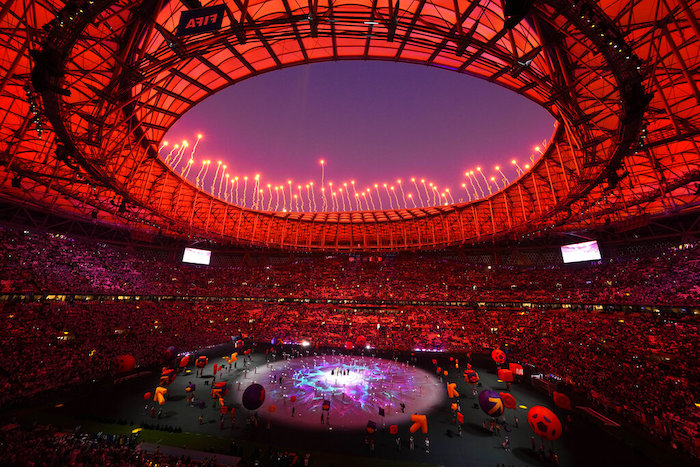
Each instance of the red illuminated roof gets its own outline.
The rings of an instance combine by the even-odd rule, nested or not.
[[[219,32],[176,38],[174,34],[184,3],[153,0],[143,2],[103,1],[7,0],[0,10],[0,110],[1,194],[6,198],[54,211],[174,235],[196,235],[235,243],[310,250],[389,250],[434,248],[514,237],[544,230],[572,231],[696,208],[700,199],[700,95],[698,73],[700,61],[700,3],[683,0],[535,1],[524,17],[505,17],[502,4],[530,3],[498,0],[455,0],[399,2],[372,0],[296,2],[285,0],[216,0],[206,5],[225,4],[230,12]],[[427,208],[352,212],[263,212],[240,208],[199,190],[171,170],[157,155],[157,147],[170,126],[191,107],[221,89],[264,72],[311,62],[356,59],[399,61],[445,68],[489,80],[519,93],[549,110],[559,123],[553,139],[533,168],[501,191],[475,202]]]

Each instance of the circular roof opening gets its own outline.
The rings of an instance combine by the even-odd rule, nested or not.
[[[544,148],[553,131],[554,118],[543,108],[512,91],[476,78],[403,63],[368,61],[318,63],[288,68],[243,81],[210,97],[185,114],[170,130],[159,153],[169,165],[199,187],[231,203],[261,210],[314,211],[348,211],[366,209],[407,208],[466,202],[495,192],[517,177]]]

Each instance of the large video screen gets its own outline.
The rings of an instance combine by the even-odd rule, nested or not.
[[[198,249],[192,248],[185,248],[182,261],[186,263],[200,264],[205,265],[209,265],[210,263],[211,251],[207,250]]]
[[[578,262],[600,260],[601,256],[597,241],[590,241],[574,244],[561,246],[561,250],[564,263]]]

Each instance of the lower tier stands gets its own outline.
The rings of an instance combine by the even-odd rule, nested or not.
[[[184,296],[252,297],[297,297],[363,300],[396,300],[576,303],[693,306],[700,305],[700,247],[694,244],[682,245],[642,257],[626,258],[607,258],[597,264],[573,266],[560,265],[548,267],[481,265],[445,258],[407,254],[384,258],[380,261],[367,261],[347,256],[289,258],[283,265],[212,267],[182,264],[171,251],[172,262],[153,252],[145,253],[93,241],[79,240],[56,234],[0,228],[0,294],[45,293],[169,295]]]
[[[700,419],[696,402],[700,400],[700,373],[696,364],[700,359],[700,323],[694,315],[672,317],[643,314],[603,313],[580,310],[550,310],[542,311],[421,307],[394,308],[334,308],[325,306],[198,301],[138,301],[74,303],[52,301],[48,302],[9,302],[2,304],[2,318],[6,325],[0,331],[0,339],[5,350],[0,369],[0,406],[27,399],[47,390],[75,386],[116,372],[116,358],[123,354],[133,355],[138,365],[145,367],[164,363],[163,351],[172,344],[182,351],[193,351],[215,343],[230,342],[233,335],[242,335],[264,347],[273,341],[298,344],[306,340],[312,345],[342,347],[362,336],[371,348],[407,351],[425,350],[466,354],[487,353],[496,346],[505,349],[510,361],[532,366],[533,371],[554,375],[599,403],[637,421],[678,419],[677,429],[696,437]]]

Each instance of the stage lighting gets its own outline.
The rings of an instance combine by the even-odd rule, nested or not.
[[[504,16],[506,17],[505,28],[509,29],[513,29],[516,25],[522,21],[529,11],[534,0],[506,0],[504,7]]]
[[[198,0],[181,0],[181,3],[190,9],[194,9],[201,8],[202,6],[201,2]]]
[[[617,171],[615,171],[609,174],[607,180],[608,190],[612,190],[616,188],[620,181],[629,175],[629,173],[625,170],[622,174],[618,174]]]
[[[113,206],[118,207],[118,213],[125,213],[127,209],[126,202],[126,201],[123,197],[121,201],[122,202],[118,203],[114,200],[109,201]]]
[[[51,91],[67,97],[71,95],[70,90],[62,88],[52,83],[54,78],[63,76],[63,72],[60,65],[61,61],[61,57],[55,46],[48,44],[43,49],[30,50],[29,54],[34,60],[34,66],[31,72],[31,79],[34,90],[38,93],[42,93],[46,91]]]
[[[70,155],[68,150],[62,143],[58,143],[55,150],[55,155],[57,160],[61,162],[74,171],[78,171],[78,166],[70,160]]]

